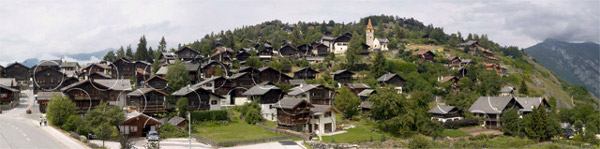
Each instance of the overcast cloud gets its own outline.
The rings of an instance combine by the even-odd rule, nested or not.
[[[0,64],[5,65],[9,62],[18,61],[33,57],[50,58],[50,54],[85,53],[132,44],[135,48],[140,36],[146,35],[150,45],[156,47],[161,36],[165,36],[168,46],[175,46],[179,43],[188,43],[201,38],[206,34],[276,19],[292,23],[300,21],[314,21],[333,20],[337,22],[352,22],[369,15],[396,15],[400,17],[412,17],[425,23],[444,28],[447,33],[461,31],[463,35],[467,33],[488,34],[489,38],[503,45],[514,45],[522,47],[529,47],[547,38],[578,42],[587,41],[600,42],[600,0],[580,1],[514,1],[510,0],[494,1],[428,1],[424,2],[408,1],[348,1],[344,0],[326,1],[166,1],[143,0],[121,1],[0,1],[0,54]]]

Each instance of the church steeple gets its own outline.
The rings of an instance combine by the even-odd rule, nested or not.
[[[374,46],[373,41],[374,43],[374,31],[371,21],[370,17],[368,20],[368,23],[366,29],[366,39],[365,37],[366,43],[369,47],[370,45],[370,49],[372,49]]]
[[[368,32],[373,32],[373,30],[374,30],[372,26],[371,20],[369,17],[368,22],[368,24],[366,30]]]

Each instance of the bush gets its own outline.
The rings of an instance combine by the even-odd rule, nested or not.
[[[191,116],[192,122],[196,122],[213,121],[224,121],[229,120],[228,116],[228,112],[225,110],[216,110],[212,111],[193,111],[191,112]]]
[[[478,125],[480,121],[480,119],[478,118],[472,117],[474,118],[466,118],[461,120],[455,121],[446,121],[446,123],[444,123],[444,127],[447,129],[457,129],[461,127],[472,126]]]
[[[249,124],[256,124],[258,122],[262,121],[263,117],[262,119],[261,113],[259,109],[250,109],[245,113],[244,118],[245,122]]]
[[[168,123],[166,124],[161,126],[159,130],[159,134],[161,138],[165,139],[168,138],[172,138],[187,137],[188,134],[182,130],[179,129],[175,126]]]
[[[408,148],[413,149],[423,149],[432,148],[432,145],[429,140],[426,139],[421,136],[415,136],[410,142],[409,141]]]
[[[82,142],[87,143],[87,139],[86,136],[82,136],[84,135],[80,136],[79,135],[79,140]]]

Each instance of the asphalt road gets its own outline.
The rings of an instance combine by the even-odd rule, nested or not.
[[[39,125],[35,125],[32,115],[26,115],[25,110],[31,106],[33,101],[32,96],[33,95],[30,90],[23,92],[20,105],[10,110],[4,111],[3,110],[3,114],[0,114],[0,149],[34,148],[53,149],[59,149],[72,148],[65,145],[42,129]],[[49,127],[48,125],[43,127]]]

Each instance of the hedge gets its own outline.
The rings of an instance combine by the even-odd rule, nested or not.
[[[216,110],[212,111],[193,111],[191,112],[191,116],[192,122],[196,122],[213,121],[220,121],[229,120],[228,116],[228,112],[225,110]]]
[[[455,121],[447,121],[444,123],[444,127],[448,129],[457,129],[461,127],[470,126],[474,126],[479,124],[480,120],[479,118],[467,118],[463,119]]]

